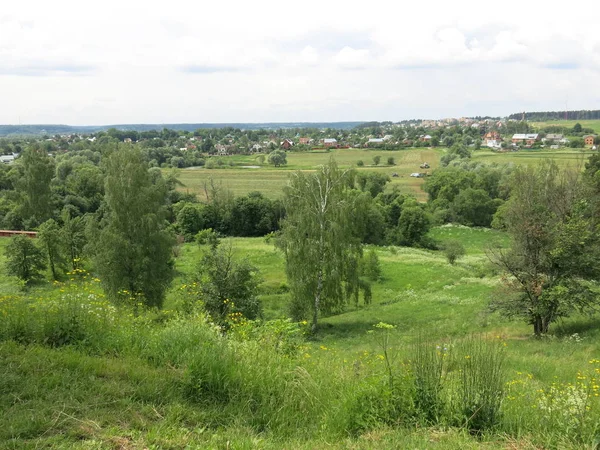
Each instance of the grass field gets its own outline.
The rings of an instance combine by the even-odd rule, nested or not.
[[[559,126],[571,128],[577,123],[580,123],[583,128],[589,128],[594,129],[596,133],[600,133],[600,120],[552,120],[554,121],[538,122],[531,122],[532,125],[539,129],[549,126]]]
[[[0,340],[0,448],[213,448],[217,449],[286,448],[350,448],[489,449],[592,448],[593,425],[599,417],[595,400],[572,421],[569,410],[535,409],[570,400],[600,356],[600,323],[597,317],[574,317],[554,325],[548,339],[533,339],[528,324],[511,322],[487,311],[487,302],[501,280],[486,258],[487,245],[508,245],[508,238],[502,232],[456,226],[434,227],[430,236],[439,241],[459,239],[468,253],[454,265],[449,265],[441,252],[397,247],[376,247],[384,278],[374,284],[372,304],[348,307],[344,312],[321,319],[321,328],[315,339],[303,341],[299,360],[268,351],[269,341],[237,348],[234,360],[223,359],[228,347],[199,321],[117,316],[115,325],[100,322],[96,334],[76,344],[54,349],[47,345],[26,345]],[[405,426],[375,422],[373,428],[353,436],[339,430],[349,425],[343,421],[370,405],[366,390],[377,386],[384,369],[378,335],[369,333],[380,321],[394,326],[387,350],[399,368],[419,336],[453,348],[473,334],[505,344],[507,396],[502,404],[501,429],[476,437],[454,426]],[[282,254],[262,238],[237,238],[228,240],[237,254],[259,267],[262,280],[259,291],[267,319],[285,317],[287,298]],[[212,400],[199,402],[188,394],[194,358],[204,358],[202,364],[221,376],[233,376]],[[21,322],[14,323],[23,330],[37,303],[48,304],[76,318],[82,309],[71,310],[64,304],[66,286],[47,283],[32,287],[28,294],[32,302]],[[172,311],[179,287],[190,282],[202,250],[195,244],[184,244],[176,263],[178,273],[165,307]],[[6,301],[19,294],[18,284],[0,272],[0,316],[6,321]],[[95,308],[112,308],[95,299]],[[86,297],[97,295],[84,286]],[[363,401],[357,411],[350,402]],[[228,374],[219,363],[237,372]],[[0,338],[6,324],[0,322]],[[0,240],[0,247],[5,247],[7,240]],[[5,264],[2,250],[0,266]]]
[[[198,195],[200,199],[205,198],[204,185],[211,179],[229,189],[237,196],[244,195],[252,191],[259,191],[268,197],[273,199],[282,197],[282,188],[286,185],[290,172],[296,170],[310,171],[327,162],[330,157],[334,157],[341,168],[356,167],[356,162],[362,160],[366,165],[356,169],[360,171],[374,171],[390,175],[397,173],[399,177],[392,177],[388,188],[397,186],[404,192],[411,193],[420,201],[427,201],[427,194],[421,189],[425,179],[410,177],[410,173],[423,171],[418,166],[423,162],[428,162],[431,166],[429,173],[439,166],[440,157],[444,154],[445,149],[411,149],[396,151],[391,151],[360,149],[339,149],[328,152],[318,152],[288,153],[288,166],[276,168],[265,164],[257,168],[244,168],[244,166],[258,166],[254,156],[231,156],[222,158],[228,164],[219,169],[190,168],[179,171],[179,177],[183,185],[180,190]],[[518,152],[498,153],[485,149],[473,152],[473,161],[492,163],[537,164],[545,159],[553,159],[560,164],[582,169],[586,161],[593,152],[589,150],[523,150]],[[377,155],[381,156],[380,166],[374,166],[372,158]],[[395,166],[389,166],[385,164],[389,156],[395,158]]]
[[[288,166],[277,168],[264,164],[259,168],[246,168],[242,166],[258,166],[255,157],[247,156],[234,156],[222,157],[225,162],[231,161],[236,166],[219,169],[192,168],[181,170],[179,177],[183,184],[182,190],[204,197],[204,184],[211,178],[232,191],[236,195],[243,195],[253,191],[259,191],[269,198],[278,198],[282,196],[282,188],[286,185],[290,172],[294,170],[314,170],[319,166],[328,162],[329,158],[333,157],[341,168],[356,166],[357,161],[362,160],[365,166],[356,170],[376,171],[390,175],[396,173],[400,176],[392,178],[391,186],[397,185],[406,191],[411,192],[421,200],[426,200],[425,195],[421,189],[423,179],[409,177],[410,173],[422,171],[418,166],[423,162],[429,162],[431,167],[430,171],[437,167],[442,150],[434,149],[390,151],[357,149],[337,149],[330,152],[320,151],[316,152],[288,153]],[[380,166],[374,166],[372,160],[375,155],[381,156]],[[395,166],[387,166],[386,162],[389,157],[393,157],[395,161]]]

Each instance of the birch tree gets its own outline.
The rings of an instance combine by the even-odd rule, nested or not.
[[[286,273],[292,297],[290,312],[295,319],[303,319],[312,316],[312,332],[316,331],[319,312],[334,312],[342,309],[350,298],[358,299],[360,281],[358,275],[358,263],[361,253],[361,246],[352,219],[353,208],[354,204],[350,190],[353,174],[349,171],[341,171],[332,159],[327,165],[323,166],[315,173],[296,172],[291,176],[289,184],[284,190],[287,216],[282,225],[282,233],[277,245],[284,251],[286,264]]]

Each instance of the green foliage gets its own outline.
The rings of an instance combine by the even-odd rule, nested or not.
[[[388,157],[387,160],[387,165],[392,166],[396,165],[395,164],[395,158],[393,157]]]
[[[364,165],[364,161],[362,160],[358,160],[356,163],[357,166],[359,167],[363,167]]]
[[[220,242],[220,235],[211,228],[207,228],[198,232],[195,237],[195,242],[200,245],[209,245],[212,247],[217,247]]]
[[[468,429],[471,434],[480,434],[497,426],[501,420],[500,411],[506,383],[504,347],[497,341],[486,341],[481,336],[477,337],[471,336],[459,344],[455,350],[460,377],[460,395],[458,399],[462,425]]]
[[[381,160],[381,156],[379,155],[377,155],[372,158],[373,162],[373,164],[377,166],[377,164],[378,166]]]
[[[139,296],[146,306],[161,307],[164,299],[165,293],[173,277],[172,249],[174,244],[174,237],[165,230],[165,206],[167,188],[161,176],[152,180],[147,166],[138,150],[122,149],[111,154],[106,160],[106,214],[100,223],[100,229],[94,232],[95,236],[91,244],[94,257],[94,265],[108,294],[113,298],[118,298],[119,292],[125,290],[135,296]]]
[[[595,281],[600,274],[600,254],[598,230],[592,217],[592,203],[585,199],[585,190],[578,173],[560,169],[555,163],[549,162],[537,168],[520,168],[514,174],[513,191],[506,207],[503,211],[503,220],[512,239],[512,248],[508,251],[497,250],[491,253],[492,261],[510,276],[505,282],[506,292],[501,292],[491,307],[511,317],[524,317],[533,327],[534,333],[539,336],[548,332],[549,326],[559,318],[568,316],[575,311],[588,311],[596,309]]]
[[[60,272],[64,269],[65,261],[62,242],[63,238],[63,234],[57,223],[52,219],[50,219],[39,226],[38,237],[40,243],[42,247],[51,270],[52,276],[54,280],[58,280]]]
[[[361,274],[367,278],[372,281],[379,281],[382,276],[382,272],[377,253],[374,249],[371,249],[367,252],[366,252],[361,260]]]
[[[463,245],[460,241],[455,239],[451,239],[443,243],[442,246],[443,251],[448,263],[453,265],[458,259],[463,257],[466,253],[465,249]]]
[[[268,154],[268,162],[276,167],[282,166],[287,164],[287,155],[285,151],[281,150],[275,150]]]
[[[226,248],[214,244],[203,257],[198,270],[198,279],[201,289],[201,298],[207,311],[216,323],[223,324],[229,319],[234,318],[241,314],[244,318],[252,320],[261,316],[262,312],[261,305],[256,295],[259,282],[258,269],[250,264],[247,260],[236,260],[233,255],[233,249],[231,245]]]
[[[25,283],[40,278],[42,271],[46,269],[46,264],[44,256],[41,250],[35,244],[31,238],[23,235],[18,235],[10,239],[10,244],[6,246],[5,253],[6,260],[5,265],[7,273],[16,276]]]
[[[424,239],[431,226],[431,220],[422,207],[415,204],[414,206],[405,206],[403,208],[398,221],[398,226],[396,231],[395,244],[402,245],[412,246],[424,244]]]
[[[478,189],[468,188],[461,191],[454,199],[451,206],[452,212],[457,219],[457,222],[469,226],[482,226],[487,227],[491,224],[493,216],[502,202],[500,199],[492,200],[484,189]]]
[[[370,193],[372,198],[374,198],[385,190],[386,184],[390,182],[390,177],[382,173],[374,172],[358,172],[355,177],[355,181],[357,186],[361,191]]]
[[[323,166],[315,173],[296,172],[291,177],[289,186],[285,190],[285,198],[287,215],[283,222],[281,235],[277,242],[284,253],[286,261],[286,272],[292,295],[291,311],[295,319],[307,318],[312,312],[312,330],[316,331],[318,316],[321,311],[329,312],[341,310],[350,297],[358,298],[358,260],[361,253],[360,241],[351,216],[355,214],[353,201],[348,188],[350,177],[349,171],[341,172],[332,158],[327,166]]]
[[[53,201],[50,183],[54,174],[54,163],[43,149],[31,147],[24,151],[22,156],[19,160],[22,167],[23,173],[22,177],[17,180],[16,187],[22,198],[21,208],[25,228],[30,228],[38,225],[51,217],[53,210]]]

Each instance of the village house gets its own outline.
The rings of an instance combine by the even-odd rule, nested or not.
[[[225,156],[228,154],[226,146],[222,144],[219,144],[215,145],[215,150],[217,151],[217,155],[221,156]]]
[[[369,138],[366,144],[366,146],[369,146],[371,144],[380,144],[384,143],[384,139],[380,138]]]
[[[587,135],[583,137],[585,145],[593,146],[594,145],[594,141],[596,137],[596,135]]]
[[[529,146],[534,144],[538,139],[539,135],[537,133],[535,134],[514,134],[512,138],[512,141],[513,145],[522,144],[529,145]]]
[[[292,140],[288,139],[284,139],[284,140],[280,145],[283,149],[287,150],[291,148],[294,144]]]
[[[251,148],[251,152],[258,153],[262,152],[263,148],[260,144],[256,143]]]
[[[496,131],[490,131],[486,133],[483,138],[484,142],[491,141],[489,140],[496,141],[501,141],[502,139],[500,133],[499,133]]]
[[[15,159],[18,154],[14,153],[10,155],[0,155],[0,163],[9,164],[11,164]]]
[[[299,144],[305,145],[309,145],[313,140],[310,138],[306,137],[303,137],[299,138]]]
[[[337,139],[333,138],[324,138],[322,141],[323,145],[326,147],[337,147],[338,145]]]

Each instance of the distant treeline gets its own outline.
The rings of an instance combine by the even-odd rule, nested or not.
[[[565,118],[569,120],[595,120],[600,119],[600,110],[581,110],[577,111],[557,111],[535,112],[525,112],[525,119],[531,121],[565,120]],[[523,118],[523,112],[512,114],[507,118],[511,119],[520,120]]]
[[[245,130],[278,129],[305,128],[315,128],[322,129],[326,128],[335,129],[348,130],[362,124],[364,122],[282,122],[280,123],[200,123],[178,124],[126,124],[99,126],[75,126],[55,124],[23,125],[0,125],[0,136],[41,136],[48,135],[50,136],[68,134],[89,134],[107,130],[113,128],[124,131],[135,131],[142,132],[155,130],[159,131],[165,128],[177,131],[186,131],[193,132],[199,129],[219,129],[228,127]]]

